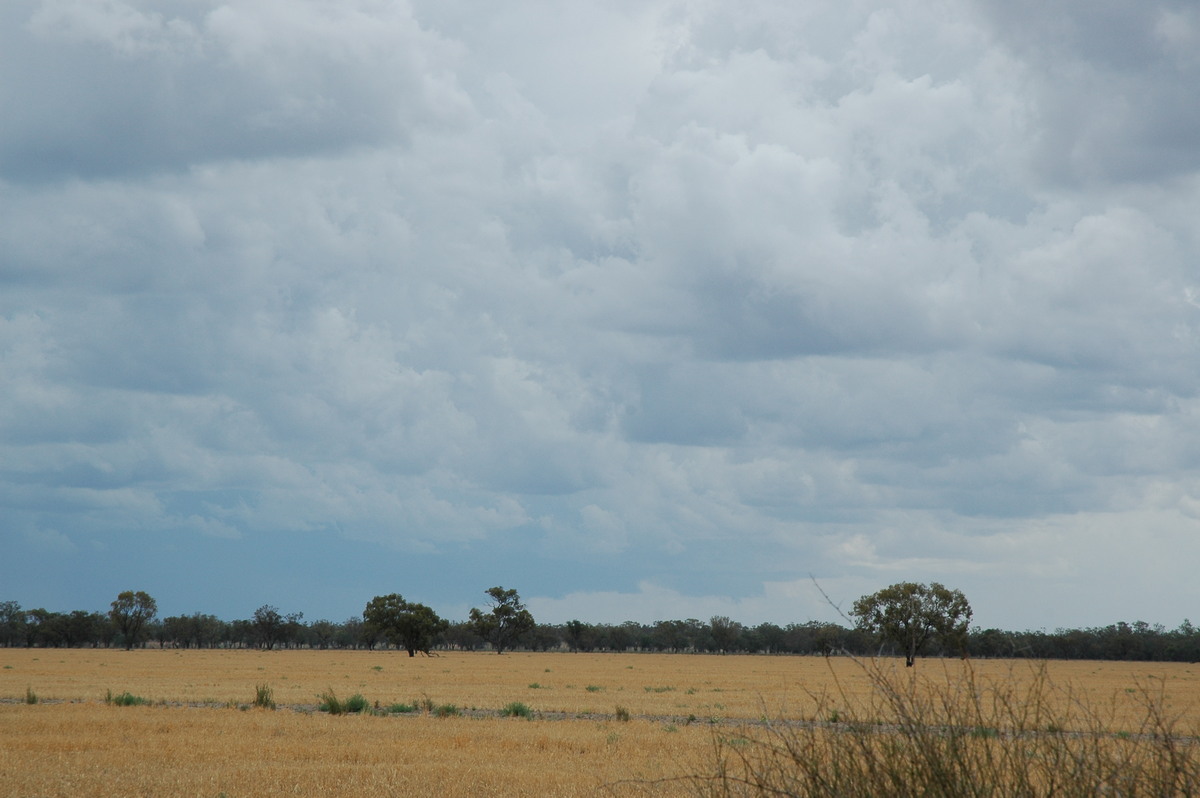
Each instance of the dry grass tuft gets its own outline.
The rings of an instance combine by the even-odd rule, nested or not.
[[[1044,665],[1006,679],[980,679],[970,666],[929,677],[888,667],[893,663],[865,662],[858,663],[874,690],[865,700],[834,688],[815,695],[816,717],[836,718],[835,722],[778,721],[721,732],[714,736],[713,766],[707,774],[687,779],[701,796],[802,796],[806,798],[851,798],[886,795],[937,798],[1024,796],[1179,796],[1200,794],[1200,745],[1193,730],[1180,729],[1179,716],[1169,713],[1162,682],[1139,682],[1107,703],[1092,703],[1070,686],[1051,683]],[[1120,725],[1137,716],[1134,726]]]

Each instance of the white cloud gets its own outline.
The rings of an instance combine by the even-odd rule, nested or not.
[[[72,530],[71,537],[106,545],[120,529],[163,530],[165,539],[246,545],[285,532],[338,541],[366,541],[395,556],[478,556],[475,573],[525,571],[545,606],[778,619],[823,611],[791,594],[809,572],[853,598],[891,577],[959,580],[1005,618],[1003,580],[1030,578],[1043,598],[1068,583],[1085,597],[1060,609],[1093,621],[1088,588],[1065,554],[1086,539],[1078,523],[1179,525],[1194,511],[1196,354],[1196,139],[1188,113],[1195,15],[1169,2],[1091,14],[1080,4],[1038,9],[997,4],[620,3],[547,15],[538,4],[198,2],[165,10],[148,3],[20,0],[0,8],[0,79],[0,114],[16,121],[0,133],[0,498],[24,528]],[[588,588],[569,600],[539,593],[537,572],[588,569]],[[1101,549],[1130,553],[1114,530]]]

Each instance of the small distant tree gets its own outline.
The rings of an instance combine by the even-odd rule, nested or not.
[[[521,636],[535,626],[535,619],[520,600],[518,592],[514,589],[507,589],[497,586],[484,591],[490,598],[490,609],[486,611],[475,608],[471,608],[469,616],[471,625],[476,634],[492,643],[498,653],[502,654],[504,650],[517,642]]]
[[[0,645],[7,647],[18,645],[24,642],[25,613],[17,601],[8,601],[0,602]]]
[[[287,623],[276,607],[269,605],[264,605],[255,610],[252,621],[252,625],[257,642],[263,648],[270,650],[274,648],[275,644],[284,639]]]
[[[723,653],[732,650],[743,631],[743,625],[725,616],[713,616],[710,620],[710,632],[715,649]]]
[[[351,648],[356,650],[362,647],[370,648],[372,643],[369,638],[376,633],[369,628],[360,617],[352,616],[340,624],[335,635],[335,646],[342,648]]]
[[[122,636],[126,650],[131,650],[137,643],[145,627],[157,614],[157,605],[155,600],[144,591],[127,591],[119,593],[117,599],[112,602],[109,616],[113,624]]]
[[[428,655],[439,636],[449,628],[449,622],[439,617],[428,605],[406,601],[402,595],[394,593],[384,596],[376,596],[366,606],[363,613],[364,622],[379,631],[392,645],[406,650],[411,658],[419,651]]]
[[[63,645],[70,647],[85,645],[95,645],[98,636],[97,614],[82,610],[75,610],[62,618],[61,631]]]
[[[589,625],[577,619],[567,622],[564,628],[566,641],[571,651],[578,651],[585,648],[587,644],[586,639],[591,631]]]
[[[895,584],[857,600],[850,614],[857,618],[858,628],[874,633],[900,647],[904,653],[906,667],[912,667],[916,658],[930,639],[938,639],[945,645],[965,651],[965,643],[972,610],[962,591],[949,589],[938,583],[924,584],[905,582]]]
[[[311,624],[311,629],[312,635],[318,647],[323,650],[331,647],[338,630],[336,625],[332,622],[326,619],[319,619]]]
[[[300,648],[306,641],[308,627],[303,624],[303,612],[295,612],[284,615],[284,622],[282,631],[283,637],[283,641],[290,647]]]

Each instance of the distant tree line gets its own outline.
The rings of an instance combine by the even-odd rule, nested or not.
[[[306,621],[302,612],[285,612],[266,604],[244,619],[224,620],[204,612],[158,618],[151,598],[143,593],[123,592],[108,612],[81,610],[62,612],[23,608],[17,601],[0,601],[0,647],[104,647],[314,649],[399,649],[414,654],[452,650],[797,654],[802,655],[909,655],[908,645],[862,623],[853,626],[824,622],[744,625],[725,616],[646,623],[588,623],[576,620],[561,624],[536,623],[514,591],[494,587],[486,592],[491,605],[461,621],[445,621],[425,605],[410,602],[397,595],[374,597],[361,615],[338,621],[326,619]],[[925,655],[1009,658],[1123,660],[1200,662],[1200,631],[1187,620],[1173,630],[1139,621],[1091,628],[1017,632],[973,627],[951,635],[939,634],[922,643]]]

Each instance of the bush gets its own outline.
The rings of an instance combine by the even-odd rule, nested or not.
[[[257,707],[274,710],[276,708],[276,704],[273,698],[273,691],[270,685],[256,685],[255,697],[252,704]]]
[[[344,702],[343,707],[345,712],[350,713],[362,713],[370,709],[369,702],[360,694],[354,694]]]
[[[32,689],[31,687],[27,687],[25,698],[25,703],[29,705],[37,704],[39,699]]]
[[[1200,740],[1178,734],[1165,710],[1162,693],[1140,688],[1134,695],[1145,717],[1136,733],[1123,735],[1112,729],[1113,706],[1097,711],[1072,691],[1051,685],[1043,667],[1027,678],[980,684],[969,667],[962,679],[947,672],[944,683],[886,672],[878,663],[863,663],[874,692],[865,703],[840,694],[836,725],[823,721],[833,715],[828,696],[814,696],[818,706],[811,722],[777,721],[715,733],[714,772],[693,778],[698,793],[711,796],[760,795],[832,798],[902,795],[956,798],[963,796],[1147,796],[1190,795],[1200,793]]]
[[[125,692],[114,696],[110,690],[106,692],[105,703],[109,705],[122,706],[134,706],[143,705],[149,703],[147,699]]]
[[[532,720],[533,712],[529,706],[521,702],[511,702],[501,709],[500,714],[506,717],[521,717]]]
[[[397,703],[390,705],[387,709],[388,712],[395,714],[417,713],[421,708],[415,700],[412,704]]]
[[[369,710],[369,702],[360,694],[356,694],[343,701],[338,699],[333,690],[329,690],[318,697],[318,710],[336,715],[347,713],[362,713]]]
[[[433,714],[439,718],[444,718],[461,715],[461,713],[458,707],[452,704],[443,704],[433,709]]]

